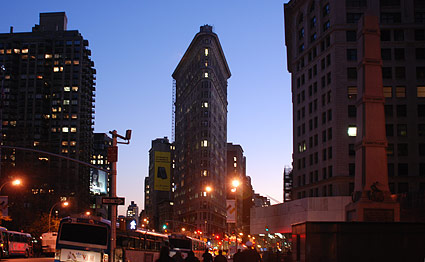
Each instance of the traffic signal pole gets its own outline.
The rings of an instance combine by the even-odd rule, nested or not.
[[[113,141],[112,148],[108,149],[108,161],[112,163],[111,171],[110,176],[111,174],[110,195],[113,198],[117,198],[116,182],[117,172],[118,150],[117,144],[129,144],[131,136],[131,130],[127,130],[125,137],[118,134],[116,130],[114,130],[109,132],[112,136]],[[116,237],[117,210],[117,205],[113,204],[115,205],[111,205],[111,249],[110,254],[111,258],[108,260],[111,262],[115,262]],[[122,139],[128,142],[118,142],[117,140],[118,138]]]
[[[111,255],[110,261],[113,262],[115,261],[116,238],[116,232],[117,210],[117,205],[111,205],[111,246],[110,257]],[[111,178],[110,193],[111,197],[117,197],[116,192],[116,186],[117,164],[117,156],[116,159],[111,159],[114,161],[111,161],[112,165],[111,170]],[[117,132],[118,131],[114,130],[111,132],[113,141],[112,146],[113,148],[117,148]]]

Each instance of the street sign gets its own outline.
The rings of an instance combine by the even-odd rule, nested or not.
[[[108,161],[112,163],[113,162],[117,162],[118,158],[118,147],[116,146],[111,146],[109,147],[108,148]]]
[[[103,197],[102,200],[102,204],[117,205],[124,205],[125,203],[125,198],[123,197]]]

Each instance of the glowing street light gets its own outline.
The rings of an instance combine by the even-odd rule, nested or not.
[[[20,179],[16,179],[12,181],[8,181],[4,183],[0,186],[0,193],[1,191],[5,185],[9,184],[9,183],[13,185],[14,186],[18,186],[22,184],[22,181]]]
[[[240,185],[240,181],[236,179],[232,181],[232,185],[235,189],[236,188]]]
[[[51,227],[51,215],[54,208],[56,206],[60,204],[62,204],[63,207],[65,207],[69,206],[69,202],[67,201],[63,202],[62,201],[58,202],[52,206],[49,212],[49,228],[48,232],[52,232],[50,231]]]
[[[205,192],[211,192],[212,191],[212,187],[210,186],[206,186],[205,190],[207,191]]]

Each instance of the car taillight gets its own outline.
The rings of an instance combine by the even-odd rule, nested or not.
[[[55,258],[54,259],[58,261],[60,261],[60,256],[61,252],[59,248],[58,250],[55,251]]]

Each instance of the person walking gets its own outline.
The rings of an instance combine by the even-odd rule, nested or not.
[[[233,255],[233,262],[243,262],[241,256],[241,249],[236,250],[238,251]]]
[[[214,262],[227,262],[227,261],[226,257],[222,255],[222,250],[219,250],[219,254],[214,258]]]
[[[177,251],[176,254],[171,258],[173,258],[175,262],[183,262],[184,260],[182,256],[182,255],[181,251]]]
[[[188,256],[185,260],[187,262],[200,262],[200,260],[196,257],[195,256],[193,251],[189,251]]]
[[[211,254],[210,252],[209,254],[209,249],[207,249],[209,248],[205,249],[205,251],[202,256],[203,258],[203,262],[213,262],[213,258]]]
[[[169,255],[169,248],[165,246],[164,246],[162,247],[161,247],[160,251],[160,255],[158,259],[157,258],[156,262],[174,262],[173,257],[172,259]]]
[[[249,248],[241,253],[241,261],[246,262],[262,262],[261,257],[254,247],[251,245],[253,245],[251,241],[247,241],[245,245]]]

